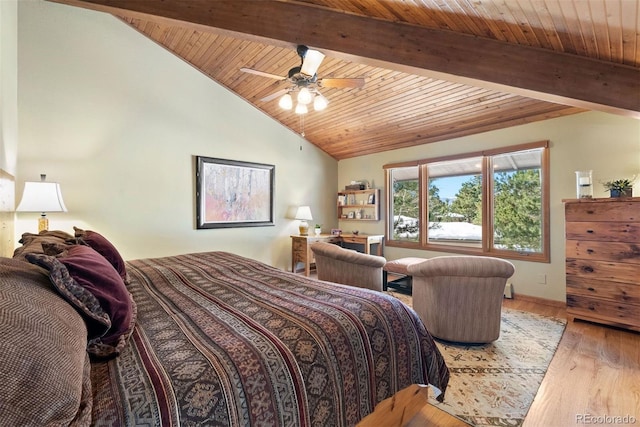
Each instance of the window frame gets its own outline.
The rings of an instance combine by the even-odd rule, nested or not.
[[[547,140],[493,149],[384,165],[386,195],[385,200],[385,246],[472,255],[479,255],[535,262],[550,263],[550,176],[549,141]],[[542,243],[541,252],[528,252],[494,248],[494,234],[493,221],[494,203],[493,190],[494,186],[493,165],[493,156],[507,154],[534,149],[541,149],[541,162],[540,166],[541,186],[541,213]],[[430,163],[464,159],[472,157],[482,157],[482,242],[480,248],[474,248],[428,242],[424,224],[428,224],[428,179],[427,168]],[[393,207],[393,184],[391,180],[391,170],[411,166],[418,166],[419,210],[419,236],[418,241],[393,240],[393,217],[391,211]]]

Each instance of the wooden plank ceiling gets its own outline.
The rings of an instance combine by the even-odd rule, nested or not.
[[[393,0],[385,1],[355,0],[250,1],[198,0],[52,0],[57,2],[109,12],[292,130],[339,160],[356,156],[424,144],[581,112],[591,109],[640,118],[640,8],[638,0]],[[278,107],[278,98],[268,101],[260,100],[291,85],[287,81],[241,72],[242,66],[285,77],[291,68],[300,65],[296,44],[305,44],[327,55],[318,71],[318,78],[365,78],[364,88],[319,88],[330,104],[325,110],[301,116]]]

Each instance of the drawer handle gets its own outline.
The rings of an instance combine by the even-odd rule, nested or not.
[[[582,269],[587,272],[591,273],[595,270],[592,267],[586,266]]]
[[[587,250],[586,252],[590,254],[594,253],[594,250],[592,249],[587,249]]]
[[[592,292],[596,290],[592,287],[591,287],[586,288],[590,291],[592,291]]]
[[[595,232],[591,229],[586,230],[587,233],[591,233],[591,234]]]

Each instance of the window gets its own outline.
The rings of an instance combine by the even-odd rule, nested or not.
[[[493,248],[497,249],[531,253],[541,253],[543,249],[543,227],[542,190],[543,186],[542,173],[542,150],[536,149],[493,156],[493,200],[492,207],[493,229]]]
[[[482,248],[482,157],[471,157],[469,158],[430,163],[426,167],[428,178],[429,196],[427,202],[429,225],[427,232],[427,243]]]
[[[393,218],[393,239],[398,241],[413,242],[419,242],[419,233],[418,220],[420,215],[419,202],[419,191],[418,166],[412,166],[397,168],[390,170],[389,175],[392,185],[392,194],[393,202],[389,204],[391,210],[389,218]]]
[[[519,146],[445,158],[419,160],[411,163],[385,166],[388,190],[387,245],[438,251],[479,254],[544,262],[549,262],[548,141]]]

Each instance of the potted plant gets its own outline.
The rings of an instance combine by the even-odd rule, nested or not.
[[[619,179],[608,181],[603,183],[605,190],[610,192],[610,197],[632,197],[632,188],[635,177],[631,179]]]
[[[314,231],[316,235],[320,235],[321,233],[321,228],[322,224],[315,224],[315,226]]]

